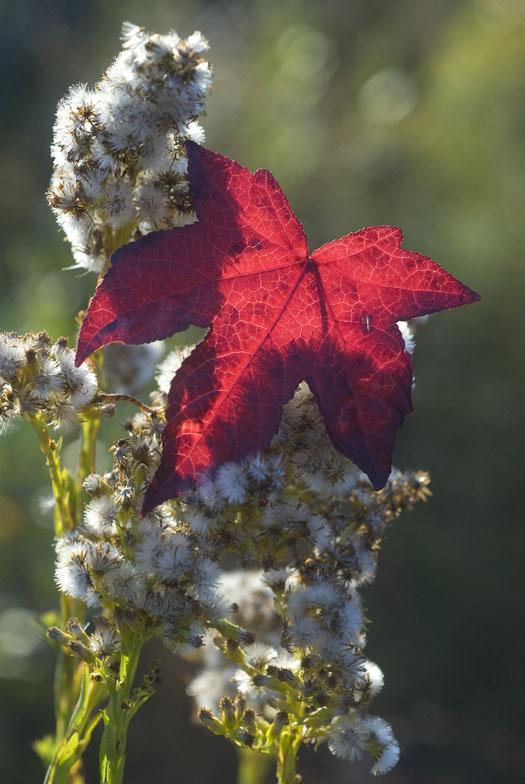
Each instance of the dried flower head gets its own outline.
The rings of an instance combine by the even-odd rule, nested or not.
[[[107,265],[111,252],[124,243],[134,234],[143,235],[157,229],[171,228],[193,220],[186,173],[185,140],[203,141],[204,134],[196,119],[204,112],[204,101],[212,82],[211,68],[205,56],[209,45],[199,32],[183,40],[173,31],[165,35],[153,34],[126,22],[122,32],[122,51],[92,90],[85,85],[73,86],[58,105],[52,148],[54,170],[48,194],[48,200],[71,245],[76,266],[100,273]]]
[[[77,368],[74,363],[74,352],[67,348],[64,338],[52,343],[48,335],[42,332],[19,335],[12,333],[0,333],[0,427],[6,427],[16,416],[31,417],[42,412],[48,423],[54,425],[66,423],[74,419],[76,414],[91,403],[97,392],[97,377],[88,365]]]

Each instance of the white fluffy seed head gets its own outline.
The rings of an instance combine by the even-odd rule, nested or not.
[[[89,648],[97,657],[106,658],[120,650],[121,641],[117,631],[114,627],[110,626],[100,625],[93,633],[89,635]]]
[[[366,749],[366,745],[369,734],[367,726],[362,722],[358,716],[338,716],[332,722],[328,735],[328,747],[334,756],[354,762],[361,759]]]
[[[248,480],[246,466],[243,464],[231,462],[222,465],[217,471],[215,481],[218,490],[223,497],[228,503],[235,504],[241,504],[246,500],[248,487]]]
[[[114,499],[110,496],[106,495],[102,495],[91,500],[85,508],[84,517],[84,524],[87,530],[96,535],[110,535],[116,532],[116,520],[118,512]]]
[[[57,560],[55,570],[55,581],[60,591],[70,596],[86,601],[92,586],[87,563],[89,552],[89,547],[87,543],[68,538],[58,541],[57,552]]]
[[[187,345],[178,348],[170,352],[162,362],[158,365],[155,377],[159,390],[168,395],[174,376],[180,368],[183,362],[192,352],[194,345]]]
[[[190,197],[185,166],[185,140],[189,138],[202,142],[203,132],[196,118],[204,112],[204,102],[212,81],[211,67],[205,58],[207,43],[199,32],[183,40],[174,31],[163,35],[149,33],[136,25],[125,24],[122,35],[123,49],[93,89],[80,85],[73,87],[58,105],[52,147],[54,170],[48,195],[48,200],[71,245],[76,266],[99,272],[105,268],[117,240],[122,245],[138,227],[142,235],[158,228],[168,229],[185,222],[189,209]]]
[[[372,774],[378,776],[383,775],[390,771],[397,763],[399,759],[400,753],[399,745],[393,734],[392,729],[389,724],[379,717],[368,717],[365,722],[369,735],[369,742],[372,748],[377,746],[381,747],[381,751],[376,757],[375,762],[371,770]]]

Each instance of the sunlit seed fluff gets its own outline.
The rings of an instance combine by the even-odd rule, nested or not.
[[[371,773],[376,776],[380,776],[386,774],[396,766],[399,760],[400,754],[400,748],[395,738],[393,741],[384,747],[383,751],[371,769]]]
[[[183,362],[192,352],[194,345],[187,345],[176,349],[169,353],[166,357],[158,366],[155,378],[160,391],[168,395],[173,378],[181,366]]]
[[[363,616],[358,592],[344,593],[341,588],[326,581],[320,581],[310,586],[298,588],[289,595],[287,609],[291,619],[290,630],[291,637],[300,647],[309,647],[332,659],[338,658],[348,647],[362,642]]]
[[[357,716],[338,716],[332,722],[328,735],[328,747],[334,756],[354,762],[360,760],[366,750],[366,745],[369,735],[369,731],[367,725]]]
[[[348,647],[344,641],[339,640],[336,648],[330,651],[334,661],[340,669],[345,682],[345,689],[349,687],[358,691],[362,691],[366,684],[366,663],[362,655],[356,651],[353,647]],[[361,648],[365,642],[361,641]],[[329,644],[326,648],[330,649]]]
[[[190,120],[188,123],[181,127],[181,132],[183,136],[194,142],[199,144],[203,144],[205,140],[205,132],[202,126],[195,120]],[[211,80],[207,83],[211,85]]]
[[[136,210],[140,214],[143,224],[148,225],[155,229],[163,228],[170,216],[170,204],[168,196],[165,190],[160,187],[156,181],[150,181],[142,184],[135,188],[133,198]]]
[[[234,674],[233,681],[238,692],[244,696],[256,701],[260,695],[260,688],[255,684],[251,675],[245,671],[239,668]]]
[[[103,222],[112,228],[117,229],[131,222],[134,216],[133,191],[130,183],[124,179],[120,179],[107,184],[99,203],[99,208],[103,213],[104,217]]]
[[[362,633],[364,621],[361,600],[357,591],[353,591],[350,597],[344,601],[340,609],[341,625],[341,634],[347,644],[357,644],[361,643]]]
[[[102,496],[92,499],[85,508],[84,517],[84,524],[87,530],[94,534],[101,535],[109,535],[116,532],[116,522],[118,510],[112,497],[107,495]]]
[[[93,633],[89,635],[89,648],[95,655],[101,658],[107,658],[120,650],[121,644],[120,638],[116,629],[110,626],[101,625]]]
[[[333,533],[327,521],[319,515],[313,515],[308,521],[308,529],[313,542],[317,550],[321,553],[328,548],[333,538]]]
[[[63,389],[64,381],[60,371],[60,367],[54,358],[47,356],[41,356],[39,359],[39,365],[38,370],[33,380],[32,387],[29,394],[32,400],[46,401],[55,393],[59,392]]]
[[[408,322],[404,321],[399,321],[397,325],[401,333],[406,351],[410,354],[413,354],[415,349],[415,337],[414,332],[411,326]]]
[[[164,531],[161,537],[162,552],[158,562],[158,573],[161,578],[169,581],[174,580],[181,576],[187,571],[191,564],[191,548],[187,537],[179,533],[170,531]]]
[[[189,505],[183,512],[185,521],[196,534],[202,535],[212,530],[216,521],[212,515],[207,515],[200,509],[194,509]]]
[[[232,462],[224,464],[218,469],[215,479],[217,489],[227,502],[233,504],[241,504],[246,500],[248,487],[248,480],[245,466],[241,464]]]
[[[135,568],[133,563],[124,559],[117,567],[109,570],[103,575],[101,589],[103,589],[105,595],[109,597],[120,605],[129,608],[144,608],[146,599],[148,595],[148,588],[145,582]]]
[[[87,563],[90,570],[96,574],[104,575],[110,571],[119,567],[124,562],[124,557],[120,551],[112,544],[106,541],[98,541],[90,544],[87,557]]]
[[[225,614],[227,607],[219,589],[220,579],[220,572],[215,562],[209,558],[201,558],[196,561],[194,569],[194,585],[193,589],[198,600],[202,603],[207,606],[209,613],[215,618]]]
[[[98,474],[90,474],[83,480],[83,487],[89,495],[95,494],[101,490],[103,486],[103,478]]]
[[[374,747],[378,744],[382,749],[380,753],[376,758],[370,773],[377,776],[383,775],[391,770],[397,763],[399,759],[400,753],[399,745],[393,734],[392,729],[389,724],[379,717],[367,717],[364,722],[369,735],[369,742]]]
[[[244,651],[247,663],[252,667],[256,669],[260,669],[270,662],[277,659],[278,655],[278,651],[271,645],[261,642],[256,642],[245,647]]]
[[[86,600],[91,584],[87,561],[89,549],[84,542],[72,540],[60,540],[57,544],[57,559],[55,573],[55,579],[59,590],[75,598]]]
[[[55,346],[54,351],[63,379],[64,384],[68,392],[68,401],[75,411],[82,408],[92,401],[97,391],[97,377],[93,370],[85,363],[79,367],[75,367],[74,352],[69,349]]]
[[[249,457],[246,461],[246,469],[248,476],[256,481],[263,482],[269,477],[269,466],[265,458],[260,453],[252,457]]]
[[[384,675],[378,665],[371,661],[367,660],[363,664],[366,677],[368,682],[371,695],[374,696],[380,692],[384,685]]]
[[[12,381],[17,371],[25,362],[25,352],[24,347],[19,337],[13,334],[5,333],[0,333],[0,380]]]
[[[224,668],[216,667],[203,669],[192,681],[187,688],[187,694],[193,698],[199,708],[206,708],[212,710],[217,710],[221,698],[226,695],[234,696],[236,692],[236,688],[233,682],[233,679],[236,673],[236,668],[227,664],[227,660],[224,660],[225,664]]]
[[[216,512],[221,509],[224,504],[224,499],[220,494],[216,485],[210,477],[205,475],[199,478],[196,490],[195,492],[197,500],[211,512]]]
[[[377,555],[367,544],[360,536],[356,535],[351,539],[351,543],[354,549],[354,566],[353,585],[359,585],[372,582],[375,577],[377,565]]]
[[[219,589],[224,599],[229,605],[233,605],[237,608],[236,619],[240,625],[254,631],[260,636],[261,630],[268,630],[276,623],[277,617],[274,605],[272,592],[268,586],[263,583],[263,571],[243,571],[239,570],[222,574],[219,581]]]
[[[74,85],[69,90],[65,97],[58,103],[52,148],[52,155],[57,166],[81,162],[89,155],[90,146],[97,120],[97,97],[95,93],[88,89],[86,85]]]
[[[122,245],[139,226],[142,234],[158,228],[169,229],[184,222],[188,213],[189,195],[185,166],[178,163],[185,155],[184,141],[189,137],[202,143],[203,131],[196,119],[204,110],[204,100],[212,83],[211,67],[204,57],[208,44],[199,32],[184,40],[173,32],[164,35],[152,34],[134,25],[127,25],[123,30],[123,49],[92,90],[83,85],[72,88],[58,106],[53,138],[52,153],[55,168],[47,198],[71,245],[76,266],[98,272],[106,268],[117,241]],[[180,182],[173,181],[174,162],[181,175]]]
[[[262,582],[266,585],[273,591],[281,592],[285,590],[290,590],[299,583],[299,575],[296,570],[289,568],[284,568],[282,569],[265,571],[262,577]]]

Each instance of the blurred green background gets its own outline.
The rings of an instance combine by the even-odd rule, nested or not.
[[[72,82],[94,81],[119,49],[118,34],[125,18],[159,32],[174,26],[182,35],[200,28],[210,40],[216,80],[205,121],[209,146],[253,167],[270,167],[285,190],[315,245],[366,225],[388,223],[404,228],[407,247],[429,254],[483,295],[481,304],[432,318],[419,332],[416,356],[416,411],[397,438],[396,464],[431,470],[434,495],[429,504],[400,519],[384,546],[378,580],[365,594],[372,618],[368,654],[383,667],[387,683],[375,709],[392,723],[403,748],[400,764],[387,779],[392,784],[516,784],[525,780],[525,744],[519,719],[523,704],[523,626],[522,555],[525,543],[521,497],[524,412],[522,215],[525,193],[525,2],[521,0],[261,0],[257,2],[141,0],[20,0],[0,3],[0,70],[2,81],[0,329],[47,329],[53,337],[75,334],[73,316],[91,294],[95,278],[61,270],[71,262],[43,196],[50,173],[49,144],[56,102]],[[33,434],[23,425],[1,441],[0,459],[0,780],[21,784],[41,781],[39,763],[28,744],[51,729],[51,653],[40,639],[31,618],[54,605],[50,517],[40,509],[47,482]],[[234,754],[227,744],[188,722],[190,706],[183,689],[189,671],[161,651],[164,685],[135,722],[130,742],[127,784],[228,783],[234,780]],[[341,763],[323,751],[302,757],[304,784],[371,781],[366,771]]]

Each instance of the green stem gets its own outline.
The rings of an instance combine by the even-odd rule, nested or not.
[[[62,646],[57,646],[57,657],[54,676],[54,703],[56,723],[55,732],[55,739],[58,744],[65,735],[68,724],[73,711],[81,683],[81,664],[77,658],[66,654]],[[74,615],[72,606],[74,602],[71,598],[60,594],[60,625],[64,626],[65,621]]]
[[[271,764],[271,757],[247,748],[238,748],[238,773],[237,784],[264,784],[268,772]]]
[[[48,427],[42,415],[38,414],[30,420],[37,433],[41,450],[44,455],[50,476],[54,502],[55,535],[60,536],[66,531],[75,528],[74,510],[76,506],[76,485],[68,471],[62,468],[60,460],[60,445],[52,438]]]
[[[87,744],[79,741],[79,728],[72,728],[72,722],[88,720],[86,700],[90,701],[94,698],[95,686],[85,687],[86,667],[76,658],[65,654],[62,647],[58,646],[54,680],[55,730],[55,745],[54,754],[46,776],[46,782],[67,782],[71,784],[83,784],[80,756]],[[40,448],[45,458],[49,473],[54,501],[54,530],[57,537],[76,527],[80,513],[79,504],[81,481],[95,470],[95,446],[99,423],[98,417],[83,421],[79,462],[78,485],[73,476],[61,465],[61,445],[53,439],[43,415],[36,415],[30,420],[38,436]],[[77,616],[81,621],[86,613],[82,603],[61,593],[59,626],[64,627],[70,617]],[[88,742],[92,729],[86,736]]]
[[[42,415],[36,415],[30,420],[38,436],[40,448],[45,458],[50,477],[54,501],[54,527],[56,537],[74,528],[76,524],[78,493],[76,483],[67,470],[62,467],[60,457],[60,444],[55,442]],[[79,660],[66,655],[60,646],[58,649],[54,683],[54,694],[56,725],[55,737],[57,743],[63,738],[70,717],[74,709],[80,685]],[[64,626],[70,617],[77,614],[81,619],[84,612],[82,604],[65,595],[60,595],[60,625]]]
[[[104,730],[100,750],[100,784],[122,784],[126,757],[126,749],[127,733],[130,721],[144,700],[134,700],[130,698],[144,640],[140,634],[129,632],[122,634],[122,647],[120,659],[119,675],[109,686],[109,702],[103,714]]]
[[[283,729],[279,738],[277,757],[277,784],[297,784],[299,779],[296,773],[297,757],[300,745],[300,733],[294,733],[292,728],[288,727]]]
[[[81,422],[81,435],[78,474],[78,483],[81,486],[84,479],[90,474],[94,473],[96,468],[96,441],[100,425],[100,417],[90,417]]]
[[[83,753],[90,741],[92,733],[102,715],[98,709],[100,703],[104,695],[104,689],[100,684],[90,679],[89,669],[86,664],[81,664],[82,674],[80,692],[77,701],[62,739],[57,743],[52,760],[45,777],[44,784],[63,784],[83,781],[80,762]]]

